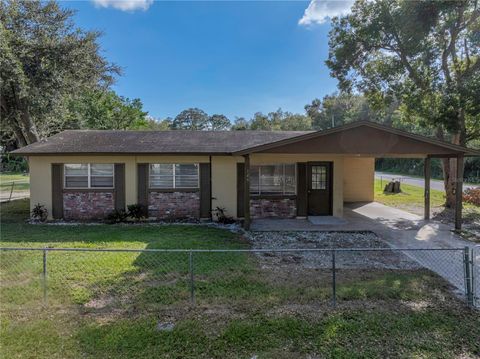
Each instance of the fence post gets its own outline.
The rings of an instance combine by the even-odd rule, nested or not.
[[[14,187],[15,181],[12,181],[12,183],[9,197],[8,202],[10,202],[13,194]]]
[[[193,253],[191,250],[189,253],[189,263],[190,283],[190,296],[191,304],[195,305],[195,289],[194,276],[193,257]]]
[[[473,301],[472,280],[472,268],[471,264],[473,263],[470,259],[470,252],[469,247],[465,247],[464,250],[464,262],[465,284],[465,288],[467,304],[470,306],[473,306]]]
[[[47,303],[47,249],[44,249],[43,252],[43,274],[42,276],[43,296],[44,303]]]
[[[332,300],[332,304],[335,309],[336,305],[336,255],[335,250],[332,250],[332,293],[333,297]]]

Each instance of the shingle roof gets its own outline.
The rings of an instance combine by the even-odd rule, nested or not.
[[[228,154],[248,148],[304,135],[314,131],[178,131],[122,131],[100,130],[67,130],[41,141],[19,149],[12,152],[19,155],[50,154],[123,154],[131,153],[144,154],[154,154],[158,153],[167,154]]]

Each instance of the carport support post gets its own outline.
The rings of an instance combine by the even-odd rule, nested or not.
[[[463,183],[464,157],[463,154],[457,156],[457,161],[456,159],[457,164],[456,179],[455,202],[455,230],[461,230],[462,224],[462,205]]]
[[[250,227],[250,221],[251,223],[250,214],[250,157],[248,154],[244,156],[245,163],[244,168],[244,187],[245,185],[244,192],[244,229],[249,231]]]
[[[430,190],[431,168],[431,162],[430,157],[426,157],[424,161],[424,219],[429,221],[430,217]]]

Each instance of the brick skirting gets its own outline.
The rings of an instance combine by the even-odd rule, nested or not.
[[[195,218],[200,218],[200,192],[150,192],[148,199],[149,206],[148,204],[149,217],[160,219],[172,219]]]
[[[250,206],[251,218],[255,219],[272,217],[285,218],[295,218],[297,214],[296,201],[297,200],[289,198],[281,199],[250,199]]]
[[[64,219],[71,220],[90,220],[94,219],[98,220],[103,219],[111,212],[115,209],[114,200],[114,196],[113,192],[69,192],[71,191],[63,193],[63,205]]]

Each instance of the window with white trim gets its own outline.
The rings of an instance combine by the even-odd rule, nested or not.
[[[296,164],[278,164],[276,165],[269,165],[251,166],[250,171],[250,193],[253,195],[292,195],[296,194]]]
[[[86,164],[64,164],[64,188],[114,188],[114,164],[98,164],[88,163]]]
[[[194,189],[199,188],[199,164],[150,164],[149,171],[149,188],[168,189],[177,189],[175,188]]]

